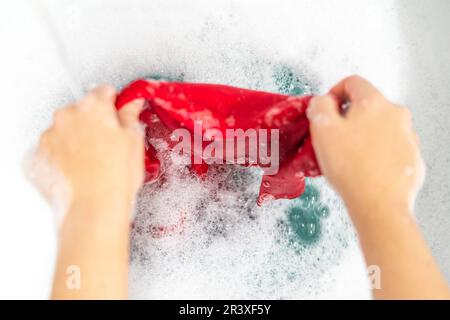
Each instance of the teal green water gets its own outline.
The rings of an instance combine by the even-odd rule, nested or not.
[[[279,93],[290,95],[303,95],[311,93],[311,86],[300,76],[295,73],[289,66],[283,64],[279,64],[274,66],[273,71],[273,80],[276,86]]]
[[[175,75],[170,74],[166,75],[156,74],[151,74],[144,78],[149,79],[156,80],[169,81],[173,81],[180,82],[184,81],[184,74],[173,74]]]
[[[321,233],[321,220],[329,216],[329,208],[320,201],[320,194],[317,188],[308,183],[304,194],[300,197],[292,201],[292,206],[288,209],[287,218],[288,226],[290,230],[289,234],[293,237],[292,241],[300,242],[301,244],[308,245],[314,244],[320,237]]]

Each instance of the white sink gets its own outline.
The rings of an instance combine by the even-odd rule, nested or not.
[[[422,1],[418,0],[349,0],[235,1],[221,2],[212,1],[154,0],[43,1],[49,11],[62,41],[76,84],[85,90],[95,84],[106,82],[121,86],[134,79],[152,74],[175,75],[183,74],[187,81],[219,82],[241,86],[270,87],[270,75],[273,65],[288,65],[318,92],[323,92],[344,76],[358,72],[372,81],[392,100],[411,108],[428,167],[428,178],[416,204],[418,221],[444,273],[450,280],[450,251],[446,248],[450,240],[450,54],[450,2],[443,0]],[[1,1],[0,8],[0,98],[3,123],[0,129],[3,149],[1,160],[0,244],[3,262],[0,268],[0,298],[46,298],[49,293],[56,250],[56,239],[52,213],[45,203],[23,177],[21,163],[25,153],[35,142],[40,132],[49,125],[54,109],[73,100],[69,77],[54,38],[32,1]],[[167,259],[155,254],[151,264],[133,263],[130,291],[132,298],[176,297],[196,298],[370,298],[363,261],[353,233],[341,204],[323,182],[318,182],[324,197],[330,201],[331,213],[322,226],[324,235],[319,246],[305,248],[310,251],[292,281],[285,279],[296,261],[289,252],[278,257],[293,259],[283,263],[270,262],[265,269],[263,254],[257,254],[253,262],[247,256],[254,250],[263,250],[250,235],[239,241],[245,230],[232,234],[231,239],[213,238],[208,250],[199,249],[195,243],[189,247],[189,257],[183,260]],[[248,224],[256,239],[263,234],[258,225]],[[271,215],[267,209],[260,212],[262,220]],[[313,260],[321,257],[328,261],[313,265]],[[346,245],[339,245],[333,240],[345,238]],[[262,288],[255,286],[260,279]]]

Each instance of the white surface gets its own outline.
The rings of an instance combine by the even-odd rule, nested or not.
[[[428,167],[428,180],[420,196],[417,215],[442,268],[450,278],[450,254],[446,246],[450,241],[450,146],[450,112],[449,65],[450,41],[448,37],[450,5],[446,0],[360,1],[241,1],[182,1],[86,1],[47,1],[56,18],[72,61],[84,88],[96,83],[107,82],[122,85],[132,79],[163,69],[176,73],[185,72],[188,79],[246,85],[239,82],[248,77],[245,68],[258,57],[272,61],[283,61],[305,70],[306,74],[320,81],[320,88],[324,90],[348,74],[359,73],[370,79],[395,101],[410,106],[421,138]],[[0,172],[2,179],[0,186],[0,298],[47,298],[49,291],[56,247],[52,215],[42,200],[23,178],[20,166],[24,154],[51,120],[52,109],[71,100],[66,76],[55,52],[54,44],[28,0],[0,2],[0,40],[2,50],[0,56],[1,146]],[[334,298],[367,297],[367,290],[361,278],[363,271],[359,250],[350,247],[336,266],[329,269],[324,278],[332,278],[332,287],[320,287],[316,297]],[[145,297],[149,288],[140,288],[142,294],[134,293],[135,297]]]

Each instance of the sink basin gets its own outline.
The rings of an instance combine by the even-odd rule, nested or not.
[[[280,92],[295,87],[302,92],[322,93],[346,75],[358,73],[373,81],[390,99],[411,109],[427,164],[427,179],[416,205],[417,219],[445,275],[450,279],[450,251],[445,247],[450,241],[450,122],[450,40],[446,34],[450,27],[450,3],[445,0],[433,0],[426,3],[418,0],[374,1],[295,0],[282,2],[273,0],[213,2],[205,0],[187,2],[180,0],[43,1],[55,28],[50,30],[31,0],[3,1],[0,5],[0,38],[2,45],[0,85],[1,111],[4,122],[0,129],[3,149],[0,166],[3,199],[0,204],[0,245],[4,260],[0,270],[0,298],[48,298],[56,252],[56,237],[52,211],[26,180],[22,172],[22,160],[52,119],[52,112],[59,106],[71,102],[77,94],[74,85],[84,91],[96,84],[109,82],[120,88],[134,79],[154,74],[197,82],[221,83]],[[156,238],[142,231],[133,231],[130,291],[131,298],[344,298],[371,298],[366,271],[354,231],[341,201],[322,178],[308,181],[318,198],[279,201],[259,209],[251,202],[258,171],[247,174],[236,168],[218,171],[206,185],[185,177],[173,177],[173,183],[159,190],[147,185],[141,193],[136,224],[143,226],[166,210],[186,210],[194,213],[185,231],[179,235]],[[297,208],[311,203],[328,207],[327,215],[314,218]],[[301,227],[302,223],[310,223],[315,222],[314,229]],[[55,40],[55,29],[61,40],[60,46]],[[189,195],[179,193],[188,187]],[[245,185],[245,192],[236,190]]]

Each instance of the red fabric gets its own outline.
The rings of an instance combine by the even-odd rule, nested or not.
[[[311,97],[307,96],[291,96],[237,88],[223,85],[157,81],[147,80],[137,80],[124,89],[117,97],[116,105],[117,109],[136,99],[143,98],[147,100],[149,107],[142,112],[139,119],[149,127],[155,124],[151,117],[157,116],[168,130],[185,128],[194,133],[194,121],[203,121],[203,131],[210,129],[217,129],[225,135],[225,129],[279,129],[280,169],[276,175],[263,175],[258,202],[260,204],[269,199],[290,199],[298,197],[304,192],[305,184],[305,177],[313,177],[321,175],[311,143],[309,132],[309,124],[305,112]],[[153,181],[159,178],[161,174],[161,166],[156,150],[149,144],[146,151],[145,163],[147,174],[147,181]],[[199,175],[204,174],[209,167],[204,163],[199,165],[192,165],[192,169]],[[166,136],[167,142],[170,136]],[[269,138],[268,144],[272,143]]]

